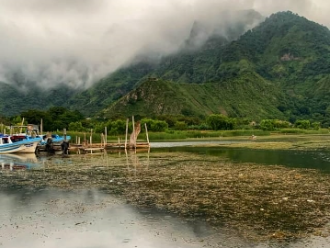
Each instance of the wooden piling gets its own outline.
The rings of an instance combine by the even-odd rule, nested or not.
[[[90,142],[90,147],[92,147],[92,137],[93,129],[91,129]],[[91,148],[91,152],[92,154],[92,150]]]
[[[43,134],[43,119],[41,119],[40,126],[40,134]]]
[[[128,132],[128,124],[129,120],[127,117],[126,124],[126,130],[125,143],[125,150],[127,148],[127,144]]]
[[[107,127],[105,127],[105,145],[104,146],[106,147],[108,142],[108,138],[107,140],[108,136],[107,131]]]
[[[134,144],[133,144],[135,148],[136,146],[136,140],[135,129],[135,125],[134,116],[132,116],[132,122],[133,132],[132,132],[134,140]]]
[[[147,125],[145,122],[145,128],[147,141],[148,145],[150,145],[148,133]]]

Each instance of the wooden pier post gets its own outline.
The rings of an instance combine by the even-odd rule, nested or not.
[[[148,133],[147,124],[145,123],[146,136],[148,145],[150,146]]]
[[[24,119],[25,121],[24,116],[23,118],[20,129],[19,133],[22,133],[22,127],[24,124]]]
[[[101,140],[100,145],[101,149],[103,147],[105,147],[105,137],[103,133],[101,135]]]
[[[41,119],[40,126],[40,134],[43,135],[43,119]]]
[[[129,120],[127,117],[126,124],[126,130],[125,143],[125,151],[127,147],[128,131],[128,124]]]
[[[105,142],[104,147],[106,147],[108,142],[107,143],[108,139],[107,141],[108,134],[107,133],[107,128],[105,125]]]
[[[133,144],[136,149],[136,138],[135,129],[135,125],[134,116],[132,116],[132,124],[133,130],[132,135],[133,133],[134,143]]]
[[[90,146],[92,149],[92,137],[93,129],[91,129],[90,142]],[[92,154],[92,150],[91,148],[91,152]]]

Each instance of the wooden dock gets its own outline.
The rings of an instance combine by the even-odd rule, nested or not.
[[[101,147],[97,148],[81,147],[77,149],[77,150],[79,154],[84,153],[84,154],[91,153],[89,154],[98,153],[102,153],[106,150],[103,148],[99,148]]]

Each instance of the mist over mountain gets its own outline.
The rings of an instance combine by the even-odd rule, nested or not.
[[[39,86],[45,89],[53,88],[61,84],[65,84],[73,88],[87,88],[118,69],[128,65],[138,57],[143,55],[155,59],[174,53],[181,49],[185,41],[189,36],[193,22],[200,23],[206,28],[203,32],[195,36],[194,45],[201,46],[211,33],[220,33],[230,39],[234,38],[227,32],[231,25],[241,18],[239,11],[246,9],[254,9],[265,16],[278,11],[290,9],[300,14],[327,25],[327,14],[328,4],[319,0],[301,0],[298,5],[296,0],[279,1],[269,0],[240,0],[236,1],[222,0],[194,0],[190,1],[182,0],[170,0],[164,1],[142,0],[138,1],[74,0],[69,1],[61,0],[33,0],[29,1],[21,0],[1,0],[2,13],[0,19],[0,28],[2,36],[0,40],[0,80],[17,88],[27,90],[34,86]],[[258,23],[249,23],[251,28]]]
[[[294,121],[299,118],[304,118],[321,122],[324,126],[328,125],[327,119],[330,114],[330,107],[327,101],[329,92],[328,80],[330,72],[330,32],[328,28],[288,11],[273,14],[253,29],[247,31],[236,40],[230,41],[222,36],[212,36],[202,45],[197,49],[184,49],[175,54],[164,57],[157,66],[150,66],[146,63],[139,63],[115,73],[106,80],[85,92],[85,96],[91,101],[82,104],[81,110],[90,113],[97,109],[102,111],[100,115],[104,115],[108,118],[115,115],[128,116],[137,112],[142,116],[147,116],[161,114],[180,114],[198,116],[208,113],[224,113],[230,116],[249,118],[256,120],[263,118],[279,118]],[[107,88],[114,84],[115,80],[120,79],[124,82],[125,88]],[[103,99],[101,89],[109,94]],[[118,94],[115,98],[111,95],[114,91]],[[209,89],[208,95],[204,93],[205,89]],[[74,99],[72,99],[73,106],[77,106]]]
[[[35,84],[20,70],[5,77],[18,81],[14,84],[5,84],[3,95],[10,100],[0,100],[0,109],[7,115],[17,114],[19,109],[34,108],[44,109],[53,106],[63,106],[80,111],[87,117],[113,118],[119,114],[123,117],[131,115],[136,111],[142,116],[150,116],[160,114],[176,114],[202,116],[212,113],[221,113],[230,116],[259,120],[263,118],[279,118],[293,121],[299,118],[305,118],[321,122],[325,127],[330,116],[330,107],[327,101],[329,92],[330,44],[330,32],[328,28],[293,12],[288,11],[280,12],[264,17],[255,10],[223,11],[217,11],[217,18],[195,18],[186,26],[187,32],[178,36],[166,35],[167,40],[177,41],[177,45],[168,49],[163,41],[157,44],[157,32],[147,36],[152,45],[141,47],[115,70],[102,77],[87,88],[77,86],[74,80],[67,84],[63,76],[61,80],[65,83],[53,83],[47,91],[33,90]],[[89,68],[83,66],[80,74],[82,85],[89,77]],[[78,64],[72,59],[68,65],[72,70],[73,75]],[[47,62],[41,75],[48,76]],[[150,105],[150,102],[162,107],[162,111]],[[131,44],[136,41],[130,38]],[[117,56],[121,56],[119,48]]]

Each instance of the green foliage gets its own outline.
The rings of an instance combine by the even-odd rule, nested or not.
[[[126,121],[124,120],[119,119],[119,120],[112,121],[108,121],[106,124],[107,130],[108,130],[108,134],[115,135],[126,134]]]
[[[268,120],[262,120],[259,125],[260,128],[265,131],[273,131],[275,128],[274,124],[274,120],[266,119]]]
[[[84,119],[83,115],[77,111],[71,111],[63,107],[53,107],[46,111],[34,110],[30,110],[23,112],[19,116],[15,118],[25,118],[26,122],[30,124],[40,124],[42,118],[43,122],[43,129],[49,131],[63,130],[64,128],[69,129],[70,123],[75,122],[79,122]]]
[[[207,124],[213,129],[211,130],[231,130],[234,128],[234,124],[232,120],[229,118],[223,115],[219,114],[213,114],[209,116],[208,116],[206,120]]]
[[[311,128],[315,130],[319,130],[321,126],[321,123],[319,122],[315,122],[311,123]]]
[[[163,132],[167,130],[168,129],[168,125],[167,122],[159,120],[156,120],[145,118],[141,120],[141,126],[144,126],[144,124],[147,124],[147,127],[149,131],[158,132]]]
[[[281,120],[274,120],[274,123],[273,121],[274,128],[279,129],[285,128],[289,128],[292,124],[290,122]]]
[[[186,122],[182,121],[177,121],[176,123],[175,121],[174,129],[177,130],[186,130],[188,128],[188,124],[187,126]]]
[[[295,127],[302,129],[309,129],[311,126],[311,124],[309,120],[297,120],[295,123]]]
[[[81,122],[71,122],[69,125],[68,130],[70,131],[74,131],[81,132],[86,131],[86,128],[83,127]]]

